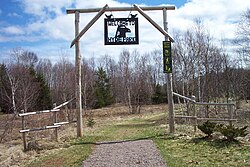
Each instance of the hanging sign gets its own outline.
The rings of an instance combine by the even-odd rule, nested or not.
[[[104,19],[104,39],[105,45],[124,45],[135,44],[139,44],[138,27],[138,18],[133,17],[129,18],[109,18],[109,17]],[[133,16],[135,15],[130,15]]]
[[[171,46],[171,42],[169,41],[163,41],[163,72],[166,73],[172,73],[172,59]]]

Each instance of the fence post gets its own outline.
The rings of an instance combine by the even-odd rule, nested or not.
[[[204,106],[206,107],[205,112],[205,117],[208,118],[209,118],[209,105]]]
[[[24,151],[28,150],[27,149],[27,144],[26,137],[26,133],[24,133],[26,132],[22,133],[23,141]],[[25,128],[25,122],[24,117],[26,116],[22,116],[22,130],[26,129]],[[21,110],[22,113],[24,113],[24,110]]]
[[[54,138],[57,142],[58,140],[58,130],[56,127],[54,130]],[[53,112],[53,123],[57,123],[57,112]],[[56,106],[56,103],[53,104],[55,109]]]
[[[194,121],[194,132],[198,131],[197,130],[197,125],[198,125],[197,121],[197,117],[195,105],[195,100],[196,97],[194,96],[192,96],[192,100],[194,101],[192,104],[193,104],[193,113],[194,119],[193,117]]]
[[[233,112],[233,105],[229,105],[228,107],[229,117],[229,125],[232,126]],[[232,99],[229,99],[229,104],[232,104]]]
[[[190,111],[190,103],[191,102],[187,101],[186,106],[187,110],[185,114],[183,115],[189,116],[190,114],[189,115]],[[189,118],[185,118],[185,123],[188,123],[189,125],[190,120],[189,122]]]

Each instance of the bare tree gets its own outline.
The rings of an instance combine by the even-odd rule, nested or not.
[[[52,88],[53,80],[53,66],[50,60],[51,59],[43,59],[39,60],[36,66],[36,71],[42,74],[45,78],[47,85],[48,83],[49,88]]]
[[[152,69],[152,75],[153,81],[155,85],[159,84],[164,85],[162,84],[166,83],[163,71],[163,61],[162,59],[163,55],[162,50],[155,50],[150,53],[149,57],[152,57],[152,61],[151,65]]]
[[[235,42],[240,46],[238,50],[237,51],[242,60],[245,64],[249,66],[250,64],[250,9],[247,9],[246,12],[244,12],[238,25],[236,33],[237,33],[237,36]]]
[[[93,59],[87,60],[83,59],[82,62],[82,79],[83,101],[84,107],[85,109],[94,107],[95,101],[94,97],[95,92],[94,88],[95,84],[95,59],[91,58]]]
[[[223,49],[217,47],[213,42],[211,37],[208,32],[202,24],[202,20],[201,22],[198,18],[195,23],[193,30],[188,30],[184,33],[176,33],[175,37],[176,41],[173,46],[173,52],[174,74],[173,74],[175,90],[182,92],[183,95],[188,96],[194,95],[199,98],[200,101],[205,101],[216,100],[216,98],[222,97],[224,93],[222,87],[223,82],[218,82],[218,79],[222,79],[223,73],[227,66],[229,66],[228,56],[223,53]]]
[[[132,106],[131,87],[132,83],[131,72],[131,55],[129,51],[127,50],[123,50],[120,55],[118,65],[118,67],[120,75],[119,79],[120,81],[120,90],[122,94],[121,93],[120,99],[127,104],[129,108],[129,112],[132,113]]]
[[[150,62],[149,57],[150,57],[149,54],[145,54],[141,56],[138,51],[135,50],[132,55],[133,57],[133,63],[132,82],[131,89],[132,89],[131,93],[132,101],[131,99],[132,109],[132,113],[140,113],[140,109],[143,104],[148,104],[150,101],[151,103],[151,97],[153,93],[153,85],[154,87],[152,76],[151,77],[152,72],[152,68],[149,62]]]
[[[66,59],[64,58],[63,57],[60,61],[53,66],[53,85],[52,83],[53,98],[55,102],[61,103],[73,98],[74,96],[74,90],[75,85],[74,83],[75,73],[75,69],[73,64]],[[70,120],[70,114],[69,114],[67,106],[66,107],[66,119]]]
[[[35,72],[33,67],[34,67],[38,59],[36,54],[32,52],[21,50],[23,49],[15,49],[10,53],[11,60],[7,67],[7,71],[8,83],[11,91],[11,95],[5,94],[9,101],[12,105],[13,112],[16,113],[22,109],[26,111],[33,108],[34,107],[39,89],[39,85],[36,83],[35,78]]]

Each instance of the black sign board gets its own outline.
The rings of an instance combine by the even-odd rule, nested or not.
[[[124,45],[135,44],[139,44],[138,27],[138,18],[131,17],[133,18],[105,18],[104,21],[104,39],[105,45]]]
[[[171,46],[171,42],[169,41],[163,41],[163,72],[166,73],[172,73],[172,59]]]

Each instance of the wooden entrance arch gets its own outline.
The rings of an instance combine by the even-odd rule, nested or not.
[[[174,42],[174,39],[168,34],[167,11],[168,10],[175,10],[175,6],[169,6],[147,7],[140,7],[134,4],[133,7],[110,7],[109,8],[107,4],[102,8],[82,9],[67,9],[67,14],[75,14],[75,37],[73,41],[71,43],[70,47],[73,47],[75,44],[75,55],[76,77],[76,88],[75,92],[76,94],[76,98],[77,120],[77,136],[82,138],[83,134],[82,109],[81,86],[81,63],[80,44],[79,40],[88,30],[106,11],[110,12],[115,11],[137,11],[143,16],[157,29],[164,35],[165,39],[165,41],[169,41]],[[173,100],[172,78],[172,74],[168,72],[167,77],[168,102],[169,114],[169,125],[170,133],[174,133],[175,131],[174,121]],[[160,26],[145,13],[144,11],[148,11],[151,10],[162,10],[163,12],[163,19],[164,29]],[[79,32],[79,23],[80,13],[92,13],[97,11],[97,15]]]

